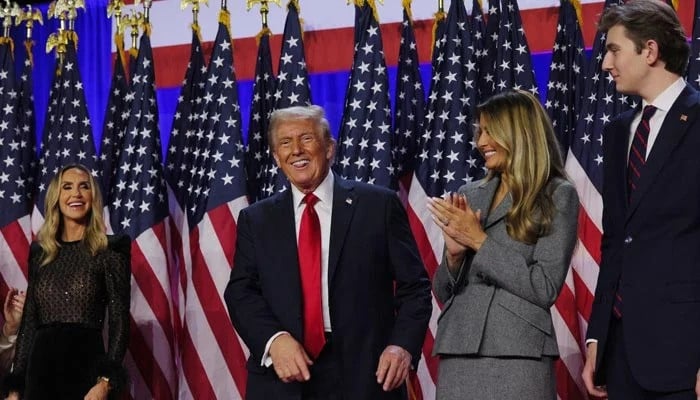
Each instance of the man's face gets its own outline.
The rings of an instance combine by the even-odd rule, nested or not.
[[[315,122],[310,119],[284,121],[278,126],[273,139],[273,155],[277,163],[292,184],[304,193],[309,193],[316,189],[327,175],[330,167],[330,162],[334,154],[334,141],[330,139],[325,139],[323,133],[317,130]]]
[[[626,29],[621,25],[616,25],[608,30],[607,34],[606,47],[607,51],[604,57],[602,65],[603,70],[609,72],[616,84],[616,90],[622,93],[629,94],[639,94],[641,88],[647,78],[647,73],[650,67],[647,61],[650,49],[644,48],[638,53],[634,42],[628,38]]]

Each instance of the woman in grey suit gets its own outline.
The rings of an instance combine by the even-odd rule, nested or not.
[[[576,240],[577,220],[579,202],[575,188],[566,178],[561,155],[550,120],[536,97],[527,92],[515,90],[495,95],[477,108],[478,123],[477,144],[489,171],[485,179],[465,185],[455,194],[430,200],[429,207],[436,224],[441,228],[445,242],[445,256],[434,277],[433,290],[444,306],[438,324],[433,353],[440,357],[437,390],[437,399],[466,399],[489,400],[524,399],[543,400],[556,398],[554,364],[558,351],[550,310],[564,282]]]

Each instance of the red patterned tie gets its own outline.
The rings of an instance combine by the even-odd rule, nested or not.
[[[646,161],[647,147],[650,130],[649,122],[657,109],[652,105],[648,105],[643,108],[642,118],[635,131],[630,150],[629,156],[627,173],[628,187],[628,193],[631,198],[631,193],[637,188],[637,184]]]
[[[652,105],[648,105],[643,108],[642,118],[635,131],[630,150],[628,162],[627,176],[628,190],[628,201],[633,191],[636,190],[638,182],[646,162],[648,139],[650,131],[650,120],[655,113],[657,108]],[[618,319],[622,317],[622,307],[623,303],[622,288],[622,281],[620,278],[613,303],[613,314]]]
[[[313,359],[317,358],[325,344],[321,294],[322,294],[321,281],[321,233],[319,219],[314,207],[319,198],[309,192],[302,200],[307,204],[302,215],[298,241],[298,253],[303,297],[304,337],[304,347],[309,355]]]

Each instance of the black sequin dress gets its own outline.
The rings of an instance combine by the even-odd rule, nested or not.
[[[33,242],[30,253],[29,284],[23,317],[18,338],[13,374],[25,378],[24,399],[31,400],[56,399],[82,399],[101,375],[110,378],[110,399],[126,384],[126,375],[121,365],[127,349],[129,334],[130,277],[130,239],[126,236],[110,236],[108,249],[93,257],[82,242],[62,242],[57,258],[46,266],[39,266],[43,249]],[[106,350],[102,332],[106,318],[108,324]]]

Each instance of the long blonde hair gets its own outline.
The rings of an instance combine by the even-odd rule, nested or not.
[[[63,217],[59,206],[60,188],[63,174],[70,169],[78,169],[85,172],[88,176],[92,198],[92,202],[84,234],[82,241],[93,256],[107,248],[107,239],[103,217],[103,201],[99,187],[88,168],[80,164],[69,164],[60,169],[56,175],[51,179],[46,192],[44,208],[45,221],[37,233],[37,240],[43,251],[40,266],[47,265],[57,257],[60,247],[59,239],[63,229]]]
[[[566,178],[562,158],[551,121],[537,98],[528,92],[520,90],[512,90],[496,94],[477,107],[477,117],[484,118],[487,122],[489,136],[507,152],[506,163],[502,178],[506,180],[514,203],[506,216],[507,233],[514,239],[531,244],[535,243],[538,237],[548,234],[556,211],[551,190],[547,185],[555,177]],[[487,179],[493,178],[495,172],[491,170]]]

